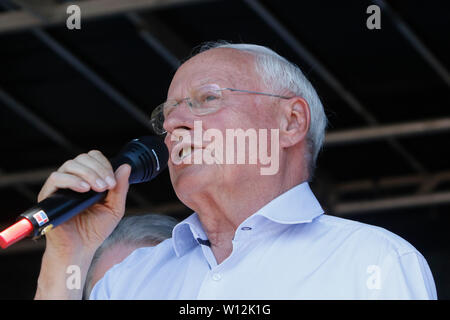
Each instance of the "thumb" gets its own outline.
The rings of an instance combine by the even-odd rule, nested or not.
[[[115,175],[116,180],[117,184],[113,189],[110,189],[105,199],[105,205],[111,208],[114,212],[119,213],[123,213],[125,209],[127,193],[129,188],[129,184],[128,180],[131,172],[131,167],[127,164],[123,164],[116,170]]]

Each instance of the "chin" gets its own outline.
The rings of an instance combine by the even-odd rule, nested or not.
[[[189,200],[199,194],[208,190],[213,185],[217,183],[217,169],[215,166],[203,165],[185,165],[181,166],[169,165],[169,169],[172,185],[178,197],[183,203],[189,207]]]

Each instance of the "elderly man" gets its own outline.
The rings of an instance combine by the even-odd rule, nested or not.
[[[154,247],[138,249],[122,262],[108,271],[92,290],[91,299],[436,299],[436,292],[432,276],[424,257],[406,241],[383,229],[326,215],[307,184],[312,177],[315,162],[323,140],[326,121],[322,105],[314,89],[298,68],[268,48],[254,45],[213,44],[186,62],[177,70],[168,91],[167,102],[156,108],[152,116],[152,123],[157,133],[167,133],[165,140],[171,155],[168,165],[173,186],[179,199],[195,212],[175,227],[171,238]],[[67,162],[47,180],[40,193],[39,201],[59,188],[69,188],[78,192],[110,190],[105,200],[48,233],[36,298],[80,298],[80,292],[65,288],[66,266],[75,264],[81,267],[83,280],[94,251],[122,218],[128,186],[129,166],[123,165],[114,174],[107,159],[98,151],[92,151]],[[268,145],[276,152],[279,169],[263,175],[261,169],[266,164],[261,158],[253,164],[219,161],[220,146],[213,148],[211,164],[204,161],[186,161],[207,150],[213,139],[204,136],[199,140],[194,131],[200,127],[203,131],[214,130],[216,140],[230,129],[254,130],[258,132],[266,130],[276,133],[276,139],[259,139],[258,146]],[[223,153],[238,153],[243,151],[235,146],[224,148]]]

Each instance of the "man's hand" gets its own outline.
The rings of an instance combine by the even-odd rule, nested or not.
[[[87,192],[91,189],[98,192],[109,190],[105,199],[101,202],[94,205],[52,230],[46,234],[46,248],[42,263],[41,271],[38,282],[38,289],[35,298],[49,299],[54,298],[81,298],[81,291],[75,294],[66,290],[64,278],[66,266],[76,264],[81,268],[83,275],[83,281],[93,255],[95,251],[114,229],[124,214],[127,193],[129,186],[128,181],[131,169],[129,165],[122,165],[114,173],[111,165],[107,158],[99,151],[90,151],[64,163],[59,169],[51,174],[42,188],[38,196],[38,201],[42,201],[59,189],[70,189],[77,192]]]

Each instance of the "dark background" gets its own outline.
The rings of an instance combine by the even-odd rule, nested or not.
[[[54,13],[70,4],[64,1],[0,0],[0,197],[1,202],[0,223],[2,229],[14,221],[17,215],[35,203],[37,194],[50,172],[79,153],[98,148],[110,157],[132,138],[150,134],[148,117],[154,107],[164,100],[168,86],[178,63],[188,57],[198,45],[206,41],[221,40],[252,43],[268,46],[298,65],[312,82],[322,99],[329,121],[327,141],[319,159],[315,178],[312,187],[327,213],[383,227],[401,236],[415,246],[426,258],[433,273],[440,299],[450,299],[450,242],[448,229],[450,218],[449,86],[450,44],[448,40],[450,3],[446,1],[376,1],[381,7],[381,30],[368,30],[366,8],[376,2],[368,1],[191,1],[143,1],[92,0],[73,2],[81,6],[81,30],[67,30],[65,22],[67,14],[58,17]],[[26,240],[0,252],[0,299],[31,299],[34,294],[44,243]],[[191,213],[177,199],[170,183],[168,172],[164,172],[151,183],[132,186],[127,205],[127,214],[150,212],[164,213],[182,219]],[[400,133],[399,129],[416,122],[422,130],[409,129]],[[368,128],[375,128],[377,133],[371,138],[364,138]],[[35,22],[20,16],[10,16],[18,12],[27,13]],[[351,133],[346,137],[337,137],[338,133]],[[98,9],[95,14],[89,15],[93,7]],[[124,5],[112,13],[117,4]]]

